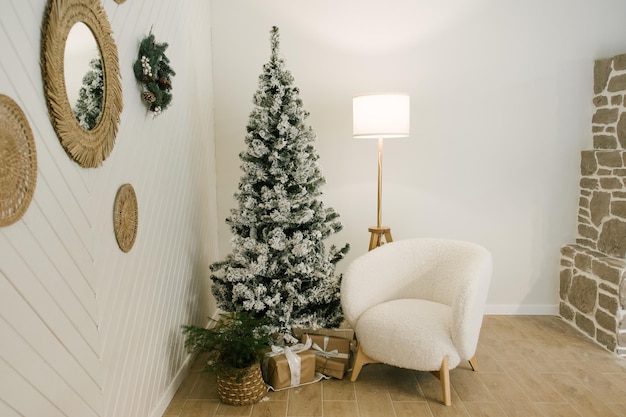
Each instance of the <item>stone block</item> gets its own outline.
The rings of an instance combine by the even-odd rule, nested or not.
[[[620,116],[616,128],[617,126],[616,132],[618,141],[622,148],[626,148],[626,113],[622,113]]]
[[[589,207],[591,216],[591,221],[597,226],[599,226],[604,218],[609,215],[610,211],[610,203],[611,197],[610,193],[598,191],[599,192],[593,192]]]
[[[611,71],[612,58],[605,59],[599,59],[594,62],[594,93],[599,94],[605,90]]]
[[[626,192],[622,191],[613,191],[612,194],[614,198],[621,198],[626,199]]]
[[[615,333],[617,324],[615,317],[607,313],[602,310],[597,310],[595,316],[596,321],[600,327],[612,332]]]
[[[604,257],[603,260],[596,260],[594,259],[592,263],[592,274],[600,279],[600,280],[609,282],[616,285],[618,284],[621,276],[621,271],[613,266],[604,261]]]
[[[616,177],[603,177],[601,178],[600,179],[600,187],[605,190],[619,190],[623,188],[625,188],[621,179]]]
[[[597,249],[609,255],[619,258],[624,258],[626,255],[626,222],[617,218],[613,218],[604,222],[597,244]]]
[[[623,97],[621,94],[611,95],[610,100],[612,105],[621,105],[623,101]]]
[[[594,149],[617,149],[618,141],[616,137],[611,135],[593,135],[593,145]]]
[[[610,213],[614,216],[622,218],[626,220],[626,201],[621,201],[617,200],[619,201],[613,201],[610,205]]]
[[[618,150],[611,151],[610,149],[605,151],[596,151],[596,158],[599,166],[614,168],[623,166],[622,152]]]
[[[603,107],[608,105],[609,101],[607,96],[603,95],[598,95],[593,98],[592,102],[595,107]]]
[[[560,273],[560,300],[567,300],[571,284],[572,274],[572,269],[563,269]]]
[[[580,186],[582,189],[595,190],[599,188],[599,183],[597,179],[589,178],[581,178],[580,182]]]
[[[597,133],[604,132],[605,130],[605,126],[598,125],[594,125],[593,127],[592,125],[592,133]]]
[[[578,238],[576,239],[576,243],[582,246],[584,246],[590,249],[595,249],[596,247],[596,242],[592,240],[588,239]]]
[[[571,286],[568,297],[571,304],[583,313],[593,313],[596,304],[598,288],[596,281],[581,275],[573,275]]]
[[[599,289],[607,293],[617,296],[618,294],[618,292],[615,286],[610,286],[612,285],[602,282],[599,285]]]
[[[596,173],[599,176],[611,176],[613,173],[613,169],[601,168],[599,168]]]
[[[589,199],[581,196],[579,199],[579,207],[587,208],[588,210],[589,206]]]
[[[606,332],[601,329],[597,329],[596,340],[602,345],[606,347],[609,351],[614,352],[617,346],[616,335],[615,333],[610,333]]]
[[[581,162],[580,166],[582,175],[591,175],[595,173],[597,169],[597,162],[595,156],[595,151],[581,151]]]
[[[576,252],[576,250],[570,245],[565,245],[560,248],[560,252],[562,256],[570,259],[573,259]]]
[[[583,224],[578,224],[577,229],[580,236],[595,241],[598,239],[599,234],[597,230],[597,229],[592,226]]]
[[[616,298],[612,296],[607,295],[599,292],[598,299],[599,306],[607,310],[611,314],[615,317],[617,313],[618,309],[618,302]]]
[[[617,168],[612,170],[611,175],[619,177],[626,177],[626,169],[622,168]]]
[[[580,252],[575,255],[574,260],[574,264],[576,268],[582,271],[587,272],[591,272],[592,258],[586,253]]]
[[[618,119],[619,112],[617,108],[598,108],[592,117],[592,123],[597,124],[605,125],[615,123]]]
[[[620,305],[621,309],[626,309],[626,279],[622,279],[619,285],[619,297]]]
[[[617,75],[610,78],[607,86],[607,90],[610,92],[617,92],[626,90],[626,74],[619,74],[621,75]]]
[[[561,258],[560,262],[560,266],[568,268],[570,268],[573,266],[573,262],[569,259],[563,258]]]
[[[596,329],[594,321],[588,318],[584,315],[580,313],[576,313],[574,321],[577,327],[585,333],[591,337],[595,337]]]
[[[618,345],[622,347],[626,347],[626,332],[620,332],[618,335]]]
[[[560,302],[559,307],[559,315],[566,320],[571,321],[575,320],[574,319],[575,313],[573,309],[565,303],[564,302]]]

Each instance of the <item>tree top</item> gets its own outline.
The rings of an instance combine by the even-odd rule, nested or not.
[[[278,59],[279,45],[279,30],[277,26],[273,26],[271,32],[271,60],[275,60]]]

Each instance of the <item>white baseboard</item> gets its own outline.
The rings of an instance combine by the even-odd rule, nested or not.
[[[150,414],[150,417],[162,417],[165,411],[169,405],[179,387],[187,376],[190,368],[192,364],[193,356],[188,354],[183,364],[172,381],[164,392],[156,406]],[[220,312],[219,310],[214,313],[212,318],[216,321],[219,317]],[[208,323],[209,327],[212,323]]]
[[[485,315],[552,315],[554,316],[559,314],[558,305],[487,305],[485,309]]]
[[[169,405],[171,401],[179,387],[182,383],[187,375],[192,362],[193,357],[189,354],[186,358],[183,364],[172,381],[163,394],[161,398],[155,408],[151,411],[150,417],[161,417]]]

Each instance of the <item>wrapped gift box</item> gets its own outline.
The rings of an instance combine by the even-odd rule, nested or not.
[[[315,364],[315,371],[327,376],[339,379],[343,379],[347,368],[347,364],[328,358],[324,358],[317,356]]]
[[[329,336],[342,338],[351,340],[354,339],[354,330],[350,328],[346,325],[338,328],[319,328],[315,329],[311,328],[294,328],[293,333],[295,337],[302,340],[305,334],[312,334]]]
[[[350,348],[351,340],[339,337],[335,337],[326,335],[312,334],[308,334],[312,342],[312,350],[316,356],[315,367],[315,371],[335,378],[342,379],[348,367],[350,355]]]
[[[283,353],[278,355],[266,356],[265,377],[266,382],[275,390],[292,387],[292,370],[286,355]],[[299,385],[312,382],[315,378],[316,356],[314,352],[310,350],[306,350],[295,354],[300,357],[300,378],[298,383],[293,386]]]

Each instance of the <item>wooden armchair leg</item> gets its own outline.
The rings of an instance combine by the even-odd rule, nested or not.
[[[440,370],[438,371],[432,371],[431,373],[439,379],[441,383],[442,392],[443,396],[443,403],[447,406],[451,406],[451,392],[449,372],[448,358],[447,356],[443,358]]]
[[[476,355],[474,355],[470,360],[469,358],[469,363],[473,371],[478,372],[478,368]]]
[[[356,355],[352,371],[351,380],[352,382],[356,381],[363,366],[370,363],[379,363],[379,361],[369,358],[363,351],[359,344]]]

